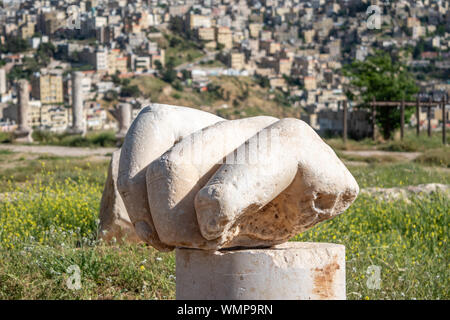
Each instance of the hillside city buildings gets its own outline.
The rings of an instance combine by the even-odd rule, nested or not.
[[[175,68],[177,77],[184,81],[187,74],[193,87],[206,91],[210,75],[220,75],[253,77],[268,84],[268,90],[278,90],[287,95],[294,108],[301,108],[303,118],[321,133],[341,131],[343,127],[340,112],[342,102],[347,99],[345,92],[349,82],[341,73],[343,65],[355,60],[363,60],[375,50],[389,50],[406,49],[403,57],[408,67],[417,75],[422,92],[450,94],[450,2],[441,0],[366,1],[362,0],[153,0],[92,0],[70,1],[28,0],[3,0],[0,14],[0,131],[13,131],[17,122],[17,80],[25,77],[30,83],[30,126],[58,132],[69,129],[72,122],[72,71],[83,71],[82,87],[85,118],[88,130],[118,129],[118,125],[112,111],[98,102],[111,95],[119,95],[122,102],[132,103],[134,116],[141,106],[148,101],[123,95],[124,79],[153,75],[167,67],[168,51],[175,49],[171,40],[165,47],[162,40],[170,40],[166,34],[174,34],[185,41],[195,43],[202,49],[202,57],[179,63]],[[350,117],[351,126],[363,135],[368,134],[368,118],[362,111]],[[368,19],[375,18],[366,12],[371,4],[380,7],[380,26],[375,30],[368,26]],[[432,112],[433,125],[443,120],[439,112]],[[222,63],[208,68],[207,61]],[[349,101],[350,110],[359,101]]]

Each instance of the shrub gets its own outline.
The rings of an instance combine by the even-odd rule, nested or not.
[[[436,165],[444,167],[450,168],[450,148],[446,147],[446,148],[435,149],[429,150],[415,159],[415,162],[428,165]]]
[[[96,134],[88,138],[89,141],[91,145],[93,145],[105,147],[113,147],[116,145],[117,141],[114,133],[112,132],[101,132],[103,133]]]
[[[32,136],[34,141],[43,142],[43,143],[52,144],[58,142],[61,138],[62,135],[61,134],[57,134],[49,131],[39,130],[35,130],[34,132],[33,130]]]
[[[59,141],[61,142],[57,144],[64,146],[77,147],[88,147],[90,144],[87,138],[85,137],[80,136],[76,135],[78,136],[66,136]]]
[[[47,131],[33,131],[33,137],[35,141],[45,144],[65,146],[74,147],[112,147],[116,146],[117,141],[115,135],[112,131],[96,133],[91,133],[84,137],[80,135],[71,135],[67,133],[54,133]]]
[[[0,132],[0,143],[11,143],[12,141],[12,134],[8,132]]]

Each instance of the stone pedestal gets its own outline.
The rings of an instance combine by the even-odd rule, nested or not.
[[[176,298],[182,300],[214,300],[218,299],[231,300],[244,300],[248,299],[279,300],[346,299],[345,270],[345,246],[336,244],[324,243],[288,242],[271,248],[215,251],[216,252],[193,249],[185,249],[181,248],[176,250]]]

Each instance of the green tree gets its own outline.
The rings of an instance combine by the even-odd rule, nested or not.
[[[121,80],[119,76],[120,76],[120,72],[118,70],[116,73],[111,76],[111,78],[112,80],[115,85],[119,85],[121,84]]]
[[[180,80],[175,80],[172,85],[174,89],[175,89],[179,91],[183,91],[184,89],[184,88]]]
[[[166,68],[162,70],[160,70],[161,74],[162,80],[171,84],[175,81],[177,77],[177,73],[175,69],[174,68],[174,59],[173,57],[169,57],[168,61],[166,64]]]
[[[442,23],[442,25],[438,25],[436,29],[436,35],[443,36],[445,35],[446,31],[445,27]]]
[[[184,69],[183,68],[182,73],[183,79],[186,80],[191,78],[190,73],[188,70]]]
[[[131,86],[126,86],[122,87],[120,94],[123,97],[135,97],[135,98],[140,96],[140,91],[138,87],[139,86],[133,85]]]
[[[221,52],[225,47],[225,45],[221,43],[217,43],[217,50]]]
[[[45,66],[49,63],[51,58],[54,57],[55,52],[56,54],[56,49],[54,45],[50,42],[48,43],[41,43],[38,48],[35,55],[36,59],[39,63],[40,65],[44,67]]]
[[[29,57],[24,57],[23,62],[23,64],[14,66],[7,75],[8,79],[13,80],[25,79],[30,80],[32,74],[39,71],[41,67],[36,59]]]
[[[0,46],[0,52],[3,53],[14,53],[12,54],[24,52],[30,49],[30,47],[27,41],[21,38],[17,37],[10,37],[6,40],[5,44]]]
[[[155,63],[155,65],[158,71],[161,72],[163,71],[163,67],[160,61],[158,60],[156,60]]]
[[[259,84],[262,88],[270,88],[270,82],[268,78],[264,76],[261,76],[256,78]]]
[[[422,39],[420,39],[415,47],[413,51],[413,55],[414,59],[419,59],[421,58],[421,54],[425,51],[425,41]]]
[[[399,60],[398,56],[392,56],[387,52],[377,51],[374,55],[368,56],[365,61],[355,61],[344,68],[344,74],[350,77],[351,83],[350,94],[355,94],[351,89],[357,89],[360,93],[360,97],[364,106],[375,98],[378,101],[399,101],[403,99],[406,101],[413,99],[413,94],[418,92],[413,75],[408,72],[405,65]],[[392,132],[400,126],[400,110],[397,108],[377,108],[376,121],[386,139],[391,137]],[[408,121],[413,112],[412,108],[405,108],[405,121]]]
[[[105,100],[110,102],[118,99],[118,93],[114,90],[109,90],[105,93],[104,98]],[[132,90],[134,90],[133,88]]]
[[[170,84],[172,84],[175,80],[177,76],[177,73],[173,68],[169,67],[165,69],[162,75],[162,80]]]
[[[176,17],[172,17],[169,24],[171,30],[176,33],[181,34],[183,34],[186,29],[182,18],[180,17],[174,16]]]

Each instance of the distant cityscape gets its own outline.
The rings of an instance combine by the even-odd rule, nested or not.
[[[256,109],[245,108],[256,94],[251,87],[266,92],[255,104],[272,101],[283,115],[298,116],[322,134],[342,132],[342,103],[347,100],[351,110],[362,102],[357,94],[350,100],[347,94],[349,80],[342,72],[342,67],[355,61],[363,61],[378,50],[399,53],[408,69],[414,76],[421,92],[433,95],[450,94],[450,1],[428,0],[417,1],[311,0],[252,0],[248,1],[218,0],[108,0],[70,1],[2,0],[0,7],[0,132],[23,131],[28,138],[32,129],[83,134],[89,130],[113,130],[121,134],[143,106],[151,102],[175,104],[185,102],[229,118],[245,115]],[[355,110],[349,114],[350,130],[357,131],[360,137],[369,136],[371,127],[365,110]],[[232,89],[228,89],[219,81],[231,78],[241,81],[234,85],[244,87],[236,98]],[[433,111],[431,123],[435,129],[443,120],[442,113]],[[425,122],[427,115],[425,108],[418,119]],[[418,121],[413,114],[411,123]]]

